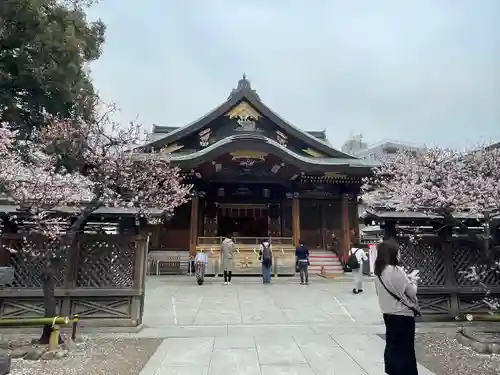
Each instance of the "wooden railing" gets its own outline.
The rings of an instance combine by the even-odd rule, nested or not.
[[[259,252],[259,245],[265,240],[270,240],[273,251],[273,274],[287,275],[295,273],[295,248],[292,237],[234,237],[237,253],[235,256],[235,274],[250,275],[261,273],[261,266],[258,258]],[[206,274],[213,274],[217,275],[222,273],[220,251],[220,245],[225,237],[198,237],[197,251],[204,251],[208,253],[209,261]]]
[[[260,245],[264,240],[270,241],[271,245],[276,245],[293,246],[293,237],[235,237],[232,238],[236,245]],[[225,238],[226,237],[198,237],[198,245],[220,245]]]
[[[57,315],[62,316],[71,316],[77,313],[86,326],[137,326],[141,324],[144,299],[147,237],[140,235],[129,235],[125,234],[113,235],[90,234],[78,233],[77,246],[71,247],[65,255],[55,275],[55,294],[57,305]],[[0,290],[0,319],[39,318],[44,316],[44,303],[43,276],[45,268],[44,258],[27,251],[8,253],[7,248],[23,250],[24,237],[20,234],[5,234],[0,237],[4,247],[0,249],[0,265],[14,268],[14,281]],[[30,242],[41,251],[45,249],[42,238],[33,236]]]

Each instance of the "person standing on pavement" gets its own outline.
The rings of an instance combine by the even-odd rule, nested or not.
[[[203,252],[203,250],[199,251],[201,252],[198,252],[194,260],[195,264],[195,274],[198,285],[202,285],[204,281],[205,271],[205,269],[208,263],[208,258],[207,254]]]
[[[363,266],[364,262],[368,260],[368,258],[364,250],[360,248],[358,243],[353,243],[351,250],[351,256],[354,256],[357,262],[357,268],[353,268],[352,271],[354,275],[355,281],[355,285],[353,289],[353,293],[356,294],[363,292]]]
[[[382,312],[386,329],[386,345],[384,353],[385,373],[391,375],[418,375],[418,371],[415,350],[415,316],[420,316],[417,297],[417,270],[409,275],[399,266],[399,245],[393,240],[386,240],[379,244],[377,258],[375,262],[375,287],[378,297],[379,305]]]
[[[298,265],[300,276],[300,281],[301,285],[309,285],[308,277],[309,255],[309,250],[304,244],[302,240],[300,240],[299,245],[296,249],[296,262]]]
[[[223,241],[221,245],[221,256],[222,266],[224,278],[224,284],[226,285],[231,284],[231,280],[234,269],[234,254],[236,251],[236,247],[230,235],[226,235],[226,237]]]
[[[270,242],[268,240],[264,240],[260,246],[259,257],[260,262],[261,260],[262,268],[262,272],[263,284],[271,284],[272,266],[272,250]]]

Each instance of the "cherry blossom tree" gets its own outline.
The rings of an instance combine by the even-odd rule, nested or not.
[[[36,142],[15,143],[16,135],[4,123],[0,128],[0,183],[7,198],[18,207],[18,212],[9,219],[14,220],[21,217],[31,225],[25,228],[21,250],[43,259],[45,264],[43,278],[45,310],[46,316],[56,316],[55,285],[55,275],[69,249],[76,245],[77,236],[92,213],[103,206],[134,208],[137,215],[146,219],[153,211],[161,210],[167,216],[172,215],[175,208],[189,201],[191,186],[183,183],[178,168],[170,165],[168,154],[150,151],[146,157],[137,150],[146,138],[140,127],[132,124],[125,129],[110,121],[110,113],[106,113],[103,117],[94,123],[76,123],[68,121],[54,120],[36,135]],[[70,206],[75,212],[70,219],[57,214],[58,210]],[[51,327],[46,327],[40,341],[47,342]],[[43,237],[44,241],[32,241],[37,238]],[[20,249],[9,248],[12,253]]]
[[[465,212],[484,215],[485,221],[485,232],[482,237],[486,255],[484,264],[473,265],[466,277],[479,283],[485,288],[487,295],[485,301],[493,311],[500,307],[499,301],[489,297],[489,292],[483,280],[492,273],[500,276],[500,264],[491,251],[490,219],[500,213],[500,148],[478,147],[472,150],[462,151],[440,148],[430,148],[415,152],[404,151],[382,160],[380,165],[374,169],[372,177],[365,180],[362,200],[369,208],[419,212],[443,216],[445,225],[443,228],[458,225],[464,227],[460,220],[455,220],[454,214]],[[415,241],[415,237],[413,232],[410,238]]]
[[[500,205],[500,186],[498,182],[500,178],[500,149],[479,148],[475,150],[462,152],[450,149],[436,148],[431,148],[417,152],[403,151],[381,161],[381,165],[375,168],[372,177],[366,180],[363,189],[364,194],[363,201],[370,207],[383,207],[400,211],[413,211],[440,214],[448,214],[465,211],[479,213],[498,209]]]

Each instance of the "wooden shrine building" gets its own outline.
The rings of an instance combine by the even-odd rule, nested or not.
[[[203,248],[217,254],[222,235],[231,234],[242,251],[253,251],[263,238],[270,238],[275,247],[281,248],[281,254],[293,249],[301,238],[310,249],[326,248],[331,244],[333,233],[341,245],[339,255],[346,255],[352,235],[358,235],[357,200],[362,178],[370,173],[371,166],[365,161],[339,151],[329,144],[324,131],[304,131],[290,124],[265,105],[244,75],[224,102],[205,116],[183,127],[154,126],[152,141],[144,149],[164,150],[168,154],[172,163],[181,167],[186,183],[194,184],[195,194],[191,202],[179,208],[173,218],[163,227],[154,228],[150,241],[150,249],[192,252]]]

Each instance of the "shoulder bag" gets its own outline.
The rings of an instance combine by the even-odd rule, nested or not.
[[[391,296],[402,304],[406,307],[410,309],[414,314],[414,316],[419,317],[421,316],[421,313],[417,307],[411,306],[408,304],[401,298],[387,288],[387,287],[382,280],[380,276],[378,276],[378,278],[381,284],[384,288]]]

